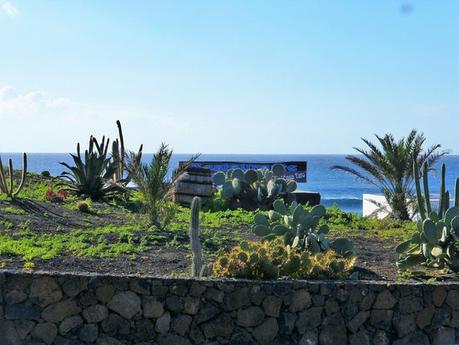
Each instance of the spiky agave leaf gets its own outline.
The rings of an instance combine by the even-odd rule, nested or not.
[[[78,143],[77,148],[77,155],[71,154],[75,166],[71,166],[64,162],[59,163],[69,170],[62,173],[60,177],[66,181],[58,184],[79,196],[84,195],[91,198],[93,200],[97,200],[127,192],[126,188],[119,183],[115,183],[112,179],[114,173],[117,167],[116,162],[107,156],[108,144],[110,140],[103,138],[100,145],[94,137],[91,137],[90,142],[89,149],[84,152],[84,160],[80,153],[80,148]]]

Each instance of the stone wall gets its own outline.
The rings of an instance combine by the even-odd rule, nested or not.
[[[325,345],[366,344],[452,344],[459,341],[459,284],[428,285],[349,282],[319,282],[289,281],[267,282],[167,279],[153,278],[35,274],[4,272],[0,274],[0,345],[33,344],[179,344],[299,344],[304,345],[321,344]]]

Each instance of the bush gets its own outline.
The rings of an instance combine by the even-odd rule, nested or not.
[[[65,200],[69,195],[69,193],[62,189],[57,192],[54,192],[51,188],[50,190],[49,188],[45,194],[46,201],[47,200],[51,202],[58,203],[65,201]]]
[[[85,213],[89,213],[90,211],[90,207],[88,203],[84,201],[81,201],[77,203],[76,208],[81,212]]]
[[[285,246],[279,238],[273,241],[257,242],[243,242],[238,246],[234,247],[229,253],[220,252],[212,266],[213,274],[218,277],[222,277],[256,279],[275,279],[279,277],[287,277],[297,279],[344,279],[348,277],[355,261],[355,257],[345,258],[340,256],[332,250],[328,250],[315,255],[313,255],[306,251],[300,251],[294,250],[289,246]]]
[[[51,176],[50,172],[45,170],[46,171],[42,171],[41,174],[41,176],[44,177],[49,178]]]

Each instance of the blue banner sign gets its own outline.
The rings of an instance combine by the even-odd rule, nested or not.
[[[252,169],[254,170],[266,168],[269,169],[275,164],[279,164],[283,165],[286,170],[284,177],[286,179],[292,179],[297,182],[304,183],[307,181],[307,162],[305,161],[272,162],[240,162],[218,161],[197,161],[190,165],[195,168],[205,168],[210,169],[212,173],[220,171],[226,171],[232,169],[240,169],[244,171]],[[181,164],[185,162],[180,162]]]

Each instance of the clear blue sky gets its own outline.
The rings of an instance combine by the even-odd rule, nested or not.
[[[437,142],[459,154],[459,1],[310,1],[92,1],[0,0],[0,118],[1,128],[0,151],[57,152],[74,151],[76,141],[86,140],[90,133],[116,135],[114,120],[120,118],[123,122],[129,147],[144,143],[148,152],[154,151],[161,141],[166,141],[178,152],[226,153],[348,153],[361,142],[359,138],[391,132],[400,137],[414,127],[425,132],[431,143]]]

